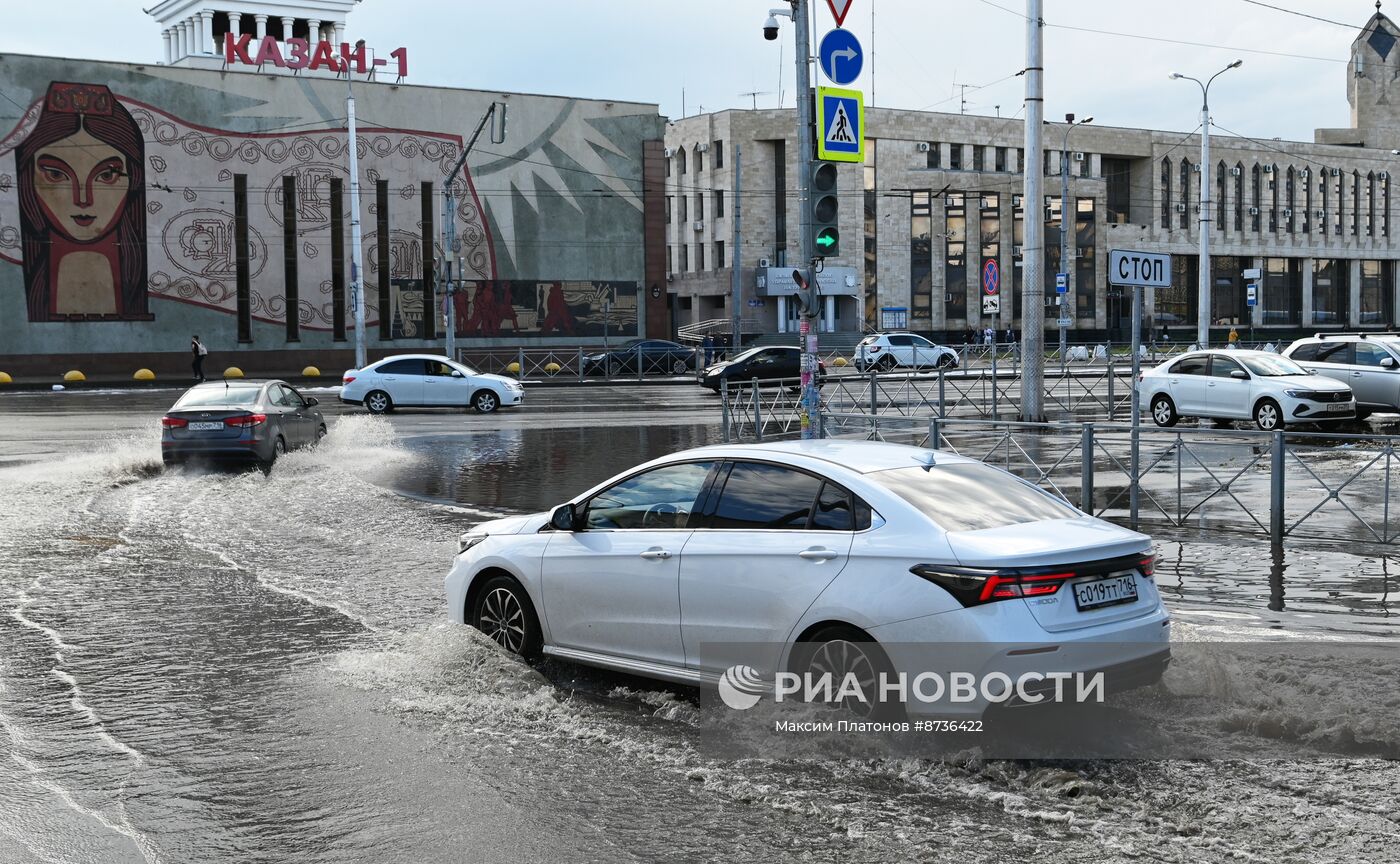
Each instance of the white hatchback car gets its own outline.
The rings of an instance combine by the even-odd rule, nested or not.
[[[917,369],[926,368],[953,368],[959,366],[959,354],[949,347],[939,345],[919,335],[908,333],[890,333],[867,336],[856,347],[854,364],[860,372],[872,368],[883,371],[900,367]]]
[[[1051,644],[1062,658],[1113,643],[1111,670],[1122,689],[1156,681],[1169,658],[1167,616],[1152,577],[1153,553],[1149,537],[1091,517],[1010,473],[955,454],[875,442],[821,440],[697,448],[651,461],[600,484],[553,511],[483,523],[465,534],[445,586],[451,619],[477,627],[509,651],[526,656],[542,653],[567,660],[690,685],[711,685],[738,663],[768,675],[806,663],[820,647],[839,642],[842,656],[883,669],[914,671],[944,648],[972,644],[1014,664],[1026,643]]]
[[[1283,429],[1290,423],[1347,420],[1356,416],[1356,402],[1350,387],[1333,379],[1311,373],[1291,360],[1269,352],[1244,350],[1194,351],[1140,374],[1139,395],[1158,427],[1171,427],[1183,416],[1225,420],[1253,420],[1260,429],[1270,431]]]
[[[375,414],[381,414],[399,407],[470,407],[481,413],[490,413],[503,406],[517,406],[523,403],[523,389],[519,382],[503,376],[481,373],[441,355],[392,355],[358,370],[348,370],[343,374],[340,399],[344,403],[362,405]]]

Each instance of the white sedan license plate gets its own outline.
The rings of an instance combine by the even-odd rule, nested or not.
[[[1131,572],[1093,581],[1077,583],[1072,586],[1077,609],[1083,611],[1112,605],[1135,602],[1138,598],[1136,579]]]
[[[1327,412],[1342,413],[1351,410],[1351,407],[1349,403],[1331,403],[1326,406]]]
[[[224,422],[190,422],[187,427],[192,431],[215,431],[224,428]]]

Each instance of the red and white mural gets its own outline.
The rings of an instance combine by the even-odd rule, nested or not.
[[[159,300],[193,304],[230,313],[238,311],[235,274],[234,174],[248,177],[248,251],[253,318],[281,323],[294,313],[304,328],[330,330],[333,316],[330,180],[341,177],[348,192],[344,129],[325,128],[249,134],[199,126],[93,83],[53,83],[0,142],[0,258],[21,266],[30,322],[148,320],[159,314]],[[438,196],[463,144],[459,136],[422,131],[371,128],[358,134],[367,322],[378,322],[379,244],[388,244],[391,286],[423,277],[422,182],[430,182]],[[466,172],[455,178],[459,274],[474,281],[496,278],[489,226]],[[283,177],[295,178],[297,309],[288,311],[284,278]],[[379,237],[375,182],[389,180],[388,236]],[[432,204],[436,222],[441,220],[441,198]],[[344,226],[347,260],[349,252],[348,206]]]

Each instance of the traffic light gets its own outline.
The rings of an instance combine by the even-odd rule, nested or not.
[[[814,253],[816,257],[831,257],[839,254],[838,202],[836,193],[837,181],[837,165],[829,162],[813,162],[810,178],[811,201],[810,218],[810,228],[812,232]]]

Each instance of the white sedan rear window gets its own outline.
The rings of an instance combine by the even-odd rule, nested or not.
[[[1071,506],[1034,486],[987,465],[961,463],[929,467],[900,468],[871,473],[867,477],[910,503],[947,531],[979,530],[1038,521],[1075,518],[1081,514]]]

